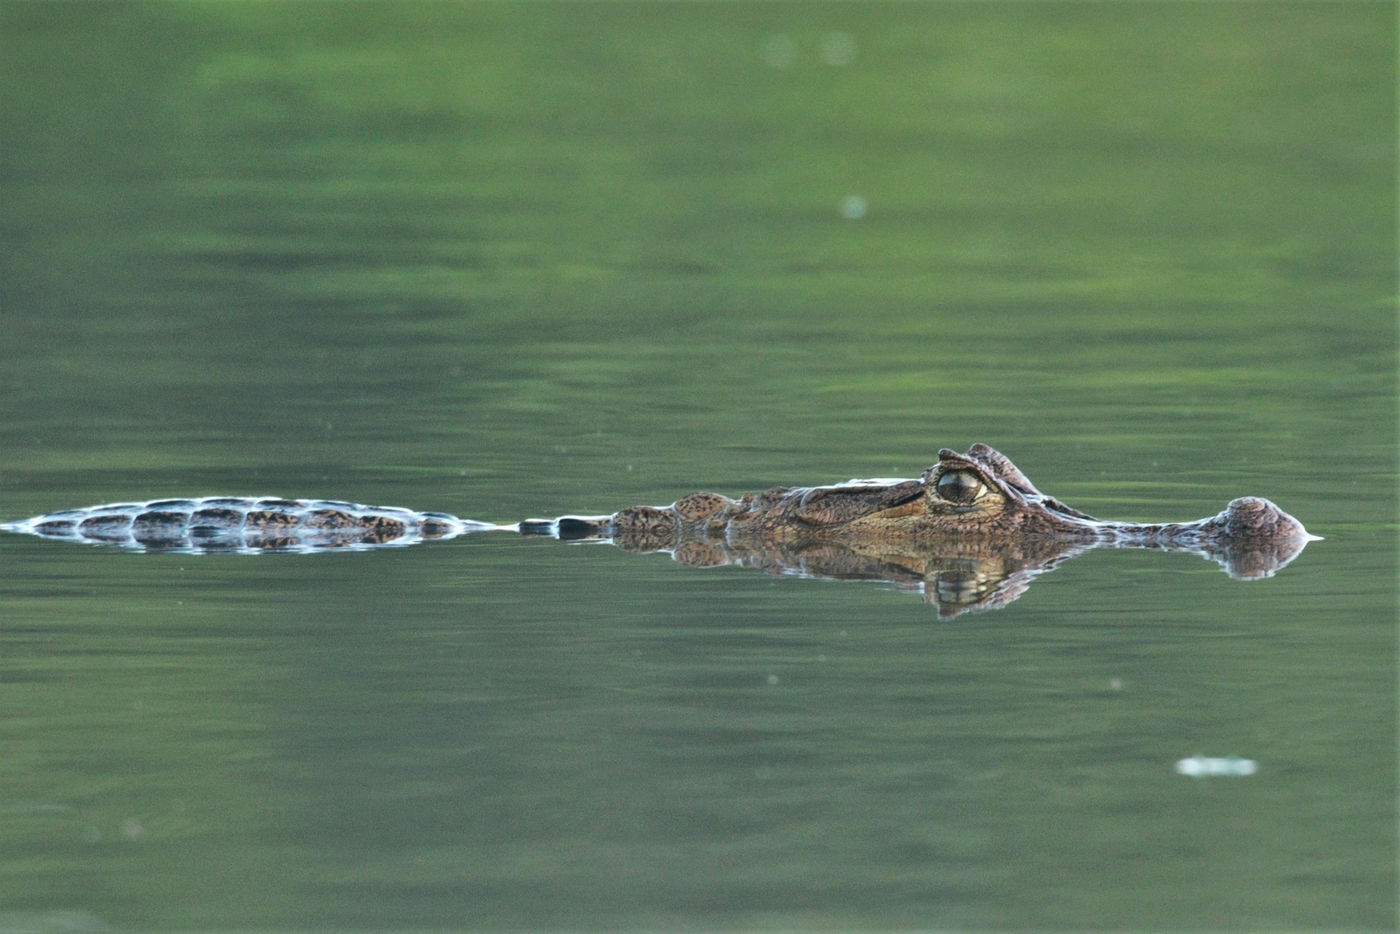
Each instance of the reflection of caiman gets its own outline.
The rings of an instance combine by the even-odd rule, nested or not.
[[[460,519],[454,516],[340,502],[227,497],[117,504],[45,515],[0,527],[43,536],[147,550],[190,552],[304,551],[408,544],[481,531],[509,531],[574,540],[607,540],[629,552],[665,551],[683,563],[700,566],[735,564],[818,577],[885,580],[923,592],[944,616],[1005,605],[1021,594],[1034,576],[1091,547],[1126,547],[1195,552],[1219,562],[1233,578],[1266,578],[1293,559],[1314,535],[1268,500],[1247,497],[1234,500],[1217,516],[1186,523],[1146,524],[1100,521],[1042,494],[1004,455],[979,443],[963,454],[946,449],[919,480],[859,480],[817,488],[775,488],[735,500],[713,493],[694,493],[667,507],[634,506],[608,516],[531,520],[505,526]]]

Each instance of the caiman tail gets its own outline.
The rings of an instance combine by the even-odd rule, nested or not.
[[[235,496],[115,503],[58,512],[0,525],[6,531],[33,534],[46,538],[127,548],[131,550],[188,553],[308,552],[333,549],[365,549],[449,539],[474,531],[516,531],[516,526],[502,526],[460,518],[443,512],[422,512],[396,507],[373,506],[336,500],[311,500]]]

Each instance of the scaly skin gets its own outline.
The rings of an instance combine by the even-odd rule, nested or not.
[[[41,537],[144,550],[195,553],[277,551],[307,551],[340,548],[358,549],[452,538],[465,532],[495,528],[444,514],[325,500],[290,500],[271,497],[206,497],[111,504],[58,512],[0,526],[7,531],[32,533]]]
[[[50,538],[138,550],[190,553],[364,549],[451,538],[470,532],[509,531],[567,539],[603,539],[631,552],[667,552],[679,562],[699,566],[734,564],[808,576],[886,580],[902,588],[917,588],[946,617],[1005,605],[1021,595],[1034,577],[1093,547],[1128,547],[1195,552],[1221,564],[1233,578],[1267,578],[1294,558],[1312,538],[1298,521],[1267,500],[1241,497],[1216,516],[1188,523],[1144,524],[1099,521],[1040,492],[1008,459],[984,444],[975,444],[964,455],[945,449],[919,480],[860,480],[814,488],[779,487],[733,499],[709,492],[693,493],[666,507],[634,506],[606,516],[530,520],[514,525],[493,525],[448,515],[336,501],[225,497],[111,504],[44,515],[0,527]]]
[[[1237,499],[1217,516],[1188,523],[1146,524],[1100,521],[1041,493],[1007,458],[984,444],[974,444],[964,455],[944,448],[938,463],[927,469],[919,480],[861,481],[816,488],[775,488],[735,500],[713,493],[690,494],[668,507],[637,506],[595,520],[576,520],[575,532],[586,532],[591,521],[595,533],[604,533],[636,550],[666,550],[684,541],[721,538],[728,542],[769,543],[816,540],[902,545],[953,539],[1007,539],[1047,538],[1124,546],[1197,548],[1230,542],[1305,541],[1310,537],[1301,524],[1269,501],[1250,497]]]

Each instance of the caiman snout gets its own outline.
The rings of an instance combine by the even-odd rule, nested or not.
[[[1243,497],[1231,501],[1226,509],[1199,527],[1206,534],[1202,543],[1204,552],[1221,563],[1232,577],[1245,580],[1267,578],[1293,560],[1309,542],[1321,538],[1307,532],[1302,523],[1265,498]]]
[[[1230,502],[1225,510],[1213,521],[1222,537],[1230,540],[1253,541],[1268,539],[1277,540],[1318,540],[1317,536],[1311,536],[1300,522],[1267,499],[1255,497],[1241,497]]]

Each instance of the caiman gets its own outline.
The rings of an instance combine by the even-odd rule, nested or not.
[[[734,499],[707,491],[688,495],[669,506],[633,506],[609,515],[530,519],[509,526],[460,518],[447,514],[335,501],[245,497],[212,497],[112,504],[58,512],[0,526],[4,529],[56,539],[178,553],[309,551],[403,545],[485,531],[507,531],[565,539],[606,541],[632,552],[666,552],[682,563],[704,566],[736,564],[810,576],[886,580],[919,590],[946,615],[1004,605],[1022,593],[1032,577],[1094,546],[1195,552],[1220,563],[1233,578],[1266,578],[1292,560],[1315,535],[1266,498],[1235,498],[1220,514],[1191,522],[1150,524],[1098,520],[1040,492],[1008,458],[983,443],[962,454],[946,448],[918,480],[860,480],[808,488],[778,487]]]

